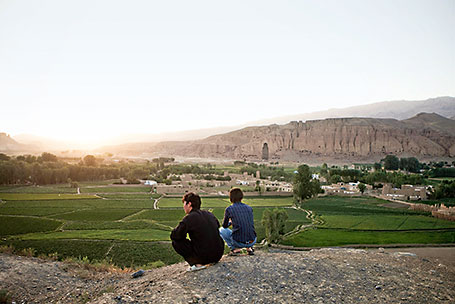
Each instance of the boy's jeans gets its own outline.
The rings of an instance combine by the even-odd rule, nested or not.
[[[232,230],[228,228],[224,228],[223,227],[219,228],[220,235],[224,240],[228,246],[231,250],[238,248],[248,248],[253,247],[257,240],[257,238],[255,238],[253,242],[247,244],[247,243],[238,242],[232,238]]]

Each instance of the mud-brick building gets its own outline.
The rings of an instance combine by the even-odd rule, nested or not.
[[[385,184],[382,189],[382,195],[389,198],[407,200],[426,200],[427,198],[426,186],[403,185],[399,188],[394,188],[389,184]]]

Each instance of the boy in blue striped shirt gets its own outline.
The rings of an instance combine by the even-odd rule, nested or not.
[[[246,248],[249,255],[254,255],[254,251],[253,246],[257,240],[253,218],[253,211],[251,207],[241,202],[243,198],[243,191],[239,188],[232,188],[229,195],[232,205],[226,208],[222,226],[219,230],[221,236],[231,250],[231,255],[238,255],[241,251],[242,248]],[[227,227],[232,226],[232,230]]]

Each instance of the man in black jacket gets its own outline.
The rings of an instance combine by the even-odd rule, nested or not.
[[[189,270],[196,270],[205,268],[204,264],[217,263],[221,258],[224,251],[224,243],[220,236],[218,229],[220,225],[216,217],[210,211],[200,210],[201,202],[199,195],[192,193],[187,193],[182,199],[184,212],[187,214],[172,232],[171,237],[173,247],[177,253],[181,255],[191,266]],[[186,239],[188,233],[190,240]]]

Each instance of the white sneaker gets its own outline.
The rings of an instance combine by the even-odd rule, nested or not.
[[[201,270],[207,268],[207,267],[208,266],[204,265],[199,266],[194,265],[190,266],[187,270],[187,272],[191,272]]]

